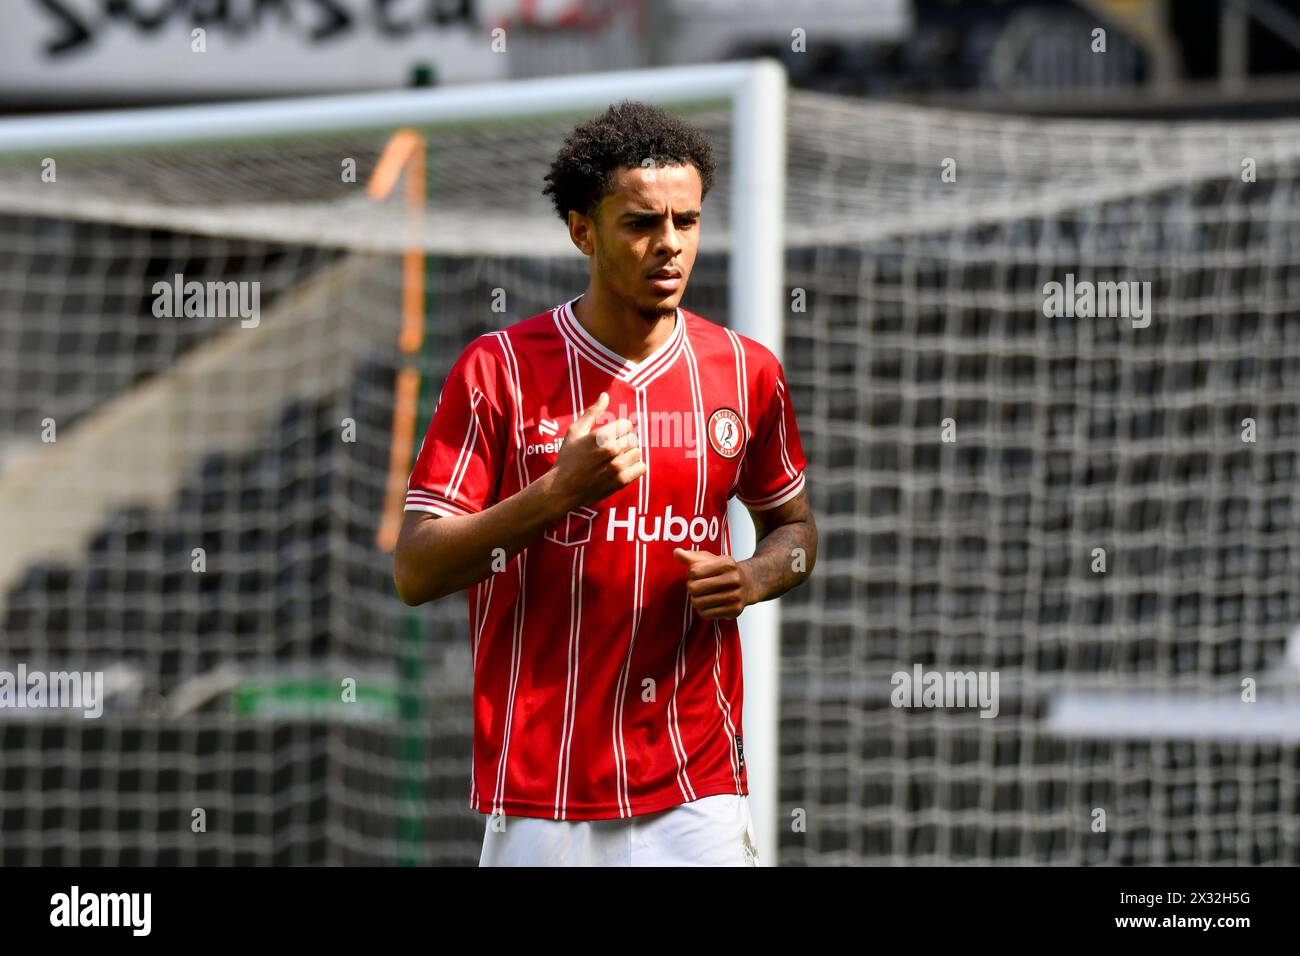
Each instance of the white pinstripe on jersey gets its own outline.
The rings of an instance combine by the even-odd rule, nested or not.
[[[686,800],[695,800],[695,794],[687,769],[687,751],[681,734],[680,715],[677,703],[678,691],[686,676],[685,644],[694,615],[689,594],[684,598],[683,627],[674,661],[674,688],[669,703],[667,716],[669,737],[677,764],[677,782]],[[696,462],[696,484],[693,515],[703,514],[707,491],[707,438],[704,432],[702,390],[700,384],[697,358],[687,338],[682,345],[687,366],[692,406],[691,410]]]
[[[565,705],[557,769],[557,781],[554,819],[561,820],[566,819],[570,752],[577,708],[577,693],[579,670],[579,644],[581,632],[582,589],[585,549],[584,545],[573,548],[573,568],[571,582],[569,640],[565,697]]]
[[[700,515],[704,513],[707,490],[707,451],[709,443],[705,430],[702,391],[697,360],[694,351],[687,342],[684,349],[689,375],[695,445],[696,471],[696,491],[694,503],[694,515]]]
[[[729,757],[733,772],[737,794],[742,792],[739,766],[736,758],[735,737],[735,727],[731,715],[730,704],[720,684],[720,663],[721,641],[718,621],[714,619],[713,628],[715,640],[715,658],[712,674],[715,687],[715,698],[721,712]]]
[[[563,722],[558,759],[555,819],[566,819],[568,780],[573,731],[576,718],[582,603],[582,581],[585,545],[579,545],[574,548],[573,576],[571,582],[570,627]],[[577,356],[573,346],[565,342],[565,353],[571,402],[575,420],[585,408]]]
[[[749,423],[746,365],[743,344],[732,330],[723,328],[732,347],[735,356],[736,390],[738,398],[738,412],[745,429],[745,443],[735,470],[735,476],[728,492],[728,498],[732,495],[739,483],[745,458],[748,451],[752,432]]]
[[[784,470],[791,479],[798,477],[799,473],[792,463],[788,452],[785,422],[785,407],[786,399],[784,385],[781,380],[777,379],[776,395],[779,402],[779,415],[780,457]]]
[[[519,581],[519,589],[514,608],[512,651],[505,725],[503,731],[503,739],[493,803],[493,813],[500,813],[505,790],[506,772],[522,650],[522,640],[526,600],[527,566],[527,550],[517,554]],[[522,406],[522,388],[517,361],[507,332],[493,333],[501,347],[511,383],[515,410],[514,443],[516,465],[521,489],[529,483],[523,463],[523,449],[525,442]]]
[[[467,429],[467,434],[451,476],[445,488],[444,494],[446,498],[454,502],[458,499],[459,487],[464,478],[473,455],[473,451],[481,428],[478,418],[477,407],[485,397],[478,389],[471,387],[472,397],[470,408],[470,418]]]
[[[496,575],[492,574],[476,587],[480,597],[472,651],[472,663],[473,673],[477,676],[478,656],[479,646],[490,609]],[[471,735],[471,806],[477,810],[479,806],[479,799],[476,775],[474,770],[475,764],[473,760],[473,735]]]
[[[674,686],[668,708],[668,722],[669,736],[677,766],[677,783],[686,800],[690,801],[696,799],[694,789],[690,781],[687,769],[688,755],[681,735],[677,699],[678,691],[685,677],[685,645],[694,613],[688,593],[684,602],[682,635],[679,641],[674,667]]]

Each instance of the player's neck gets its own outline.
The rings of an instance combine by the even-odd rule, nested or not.
[[[648,318],[611,295],[603,295],[599,289],[590,286],[572,306],[574,316],[587,332],[608,348],[632,362],[639,363],[651,355],[672,335],[676,320],[675,312],[654,319]]]

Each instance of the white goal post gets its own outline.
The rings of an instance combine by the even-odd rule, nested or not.
[[[278,138],[388,131],[408,126],[423,129],[539,117],[580,119],[625,98],[672,106],[729,105],[732,132],[727,247],[730,257],[727,285],[731,326],[782,355],[786,107],[786,74],[773,60],[693,67],[587,75],[476,86],[172,108],[157,108],[22,118],[0,122],[0,162],[19,155],[60,156],[62,151],[122,151],[252,142],[274,145]],[[744,727],[752,809],[763,863],[775,865],[778,848],[779,601],[750,607],[741,619],[745,690]],[[33,560],[83,549],[96,521],[36,534],[29,519],[56,507],[67,484],[50,480],[37,469],[16,485],[10,474],[0,470],[0,536],[8,551],[0,576],[20,574]],[[731,522],[734,553],[743,557],[753,552],[755,532],[742,506],[733,500]],[[131,412],[117,409],[114,422],[99,422],[82,454],[92,457],[109,430]],[[155,378],[151,407],[160,408],[172,383]],[[107,487],[96,507],[105,512],[121,503]],[[62,451],[61,468],[77,470],[75,446]],[[140,484],[122,474],[122,492]],[[147,456],[135,456],[138,468],[151,468]],[[198,363],[220,361],[201,354]]]

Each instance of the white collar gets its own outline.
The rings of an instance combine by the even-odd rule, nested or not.
[[[618,354],[600,342],[577,320],[571,306],[579,296],[553,309],[554,321],[560,333],[578,353],[614,377],[634,387],[643,387],[671,366],[685,343],[685,319],[681,309],[677,308],[674,327],[668,338],[649,356],[639,362],[634,362]]]

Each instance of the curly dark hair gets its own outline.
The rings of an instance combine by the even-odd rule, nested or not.
[[[605,113],[576,127],[563,143],[546,176],[544,194],[550,197],[560,218],[566,222],[571,209],[590,216],[601,199],[612,191],[614,174],[622,168],[640,166],[648,159],[659,165],[694,165],[701,178],[703,199],[711,187],[715,168],[712,148],[700,131],[666,110],[646,103],[624,101],[610,107]]]

